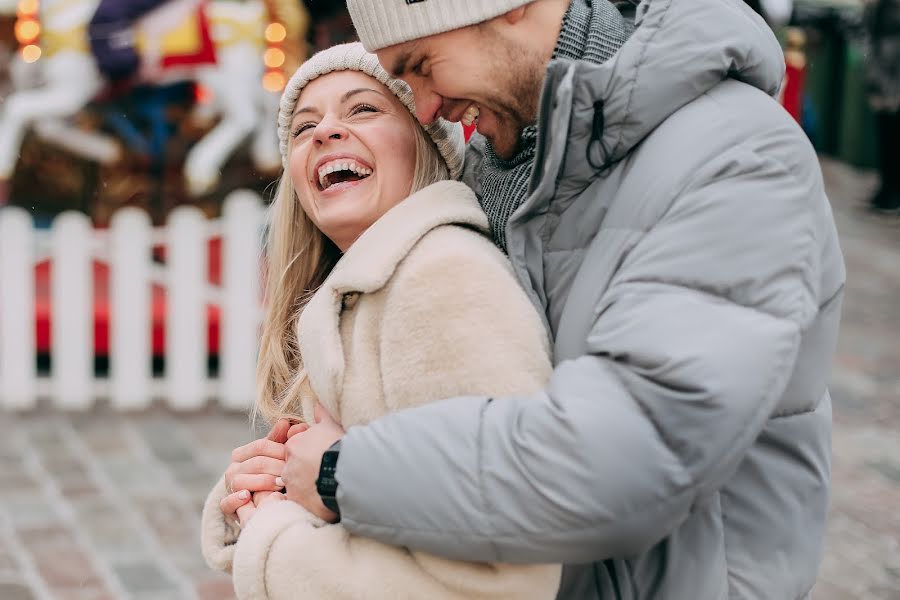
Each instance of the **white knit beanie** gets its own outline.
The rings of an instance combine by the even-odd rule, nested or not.
[[[353,70],[368,74],[383,84],[405,105],[415,118],[415,107],[413,93],[407,84],[400,80],[392,79],[379,63],[376,56],[367,52],[359,42],[335,46],[317,53],[299,67],[287,85],[282,95],[278,120],[278,134],[283,166],[287,170],[290,128],[297,101],[302,91],[307,84],[320,76],[337,71]],[[460,124],[439,119],[433,123],[424,127],[443,158],[453,179],[458,179],[462,171],[465,147],[463,130]]]
[[[534,1],[530,0],[347,0],[347,4],[356,32],[367,50],[372,52],[397,44],[457,29],[489,20]]]

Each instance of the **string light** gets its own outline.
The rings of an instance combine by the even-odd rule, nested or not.
[[[280,92],[284,89],[286,82],[286,78],[282,72],[273,70],[266,73],[263,78],[263,86],[267,91],[275,93],[276,92]]]
[[[21,0],[18,4],[17,9],[18,14],[23,15],[35,15],[38,10],[38,0]]]
[[[268,25],[265,30],[265,37],[266,41],[273,44],[282,42],[285,40],[287,33],[286,28],[280,23],[275,22]]]
[[[276,69],[281,67],[284,65],[286,57],[284,51],[279,48],[270,48],[265,51],[264,58],[264,64],[270,69]]]
[[[40,33],[40,25],[38,21],[32,18],[23,18],[18,20],[15,26],[15,36],[20,45],[26,45],[33,44],[37,39]]]
[[[287,28],[280,22],[271,22],[265,29],[264,35],[267,47],[263,57],[266,70],[262,81],[264,89],[270,92],[277,93],[283,91],[287,81],[282,68],[286,61],[286,54],[280,46],[285,40],[287,36]]]
[[[33,63],[41,57],[41,49],[37,44],[41,29],[38,12],[39,8],[39,0],[19,0],[17,7],[17,19],[14,28],[15,36],[20,48],[22,59],[27,63]]]
[[[26,63],[32,63],[36,61],[40,58],[41,54],[41,49],[38,45],[30,44],[22,48],[21,52],[23,59]]]

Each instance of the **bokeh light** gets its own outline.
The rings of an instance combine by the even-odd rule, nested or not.
[[[278,48],[270,48],[265,51],[264,58],[264,62],[265,66],[271,69],[279,68],[284,64],[286,57],[284,52]]]
[[[23,60],[27,63],[32,63],[36,61],[40,58],[41,54],[41,50],[39,46],[32,44],[30,44],[22,48],[22,56]]]
[[[263,78],[263,85],[264,89],[270,92],[279,92],[283,90],[286,83],[286,79],[283,73],[279,71],[272,71],[265,74]]]
[[[36,40],[40,33],[40,24],[35,20],[30,18],[26,18],[18,21],[15,26],[15,36],[20,45],[26,45],[30,44]]]
[[[275,22],[268,25],[265,30],[265,39],[270,43],[277,43],[281,42],[285,39],[287,34],[286,29],[283,24]]]
[[[38,0],[20,0],[17,7],[18,13],[21,15],[33,15],[37,13],[39,7]]]

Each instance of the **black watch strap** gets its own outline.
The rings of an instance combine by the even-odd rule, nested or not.
[[[338,484],[336,478],[336,469],[340,450],[341,440],[337,440],[323,455],[320,467],[319,476],[316,482],[317,490],[322,501],[325,506],[340,517],[340,510],[337,501],[337,492]]]

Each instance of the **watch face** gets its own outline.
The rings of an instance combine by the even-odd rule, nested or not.
[[[328,451],[324,452],[321,464],[322,469],[328,468],[333,469],[336,467],[337,460],[339,455],[338,452],[333,451]]]

